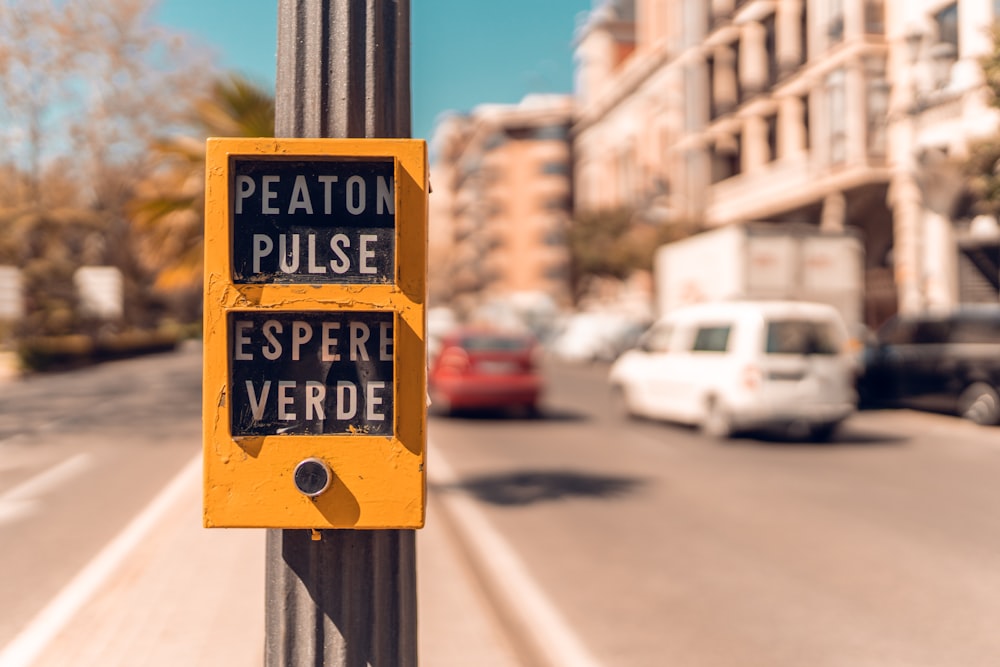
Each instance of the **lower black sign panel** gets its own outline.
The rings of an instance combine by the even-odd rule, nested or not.
[[[349,434],[393,435],[393,392],[394,321],[392,312],[348,311],[248,311],[229,313],[227,323],[230,366],[231,432],[233,436]]]

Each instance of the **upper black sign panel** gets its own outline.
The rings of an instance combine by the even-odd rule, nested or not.
[[[380,159],[259,159],[233,158],[230,207],[233,218],[232,261],[234,283],[271,283],[390,284],[395,281],[395,234],[396,222],[393,160]]]

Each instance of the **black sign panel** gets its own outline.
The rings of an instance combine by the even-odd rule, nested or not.
[[[249,311],[228,313],[227,325],[230,366],[231,408],[231,433],[235,436],[298,434],[350,434],[393,435],[393,388],[394,324],[392,312],[357,311]]]
[[[295,283],[374,284],[392,283],[395,279],[395,208],[394,163],[391,159],[286,159],[233,157],[230,190],[231,194],[233,279],[235,283]]]

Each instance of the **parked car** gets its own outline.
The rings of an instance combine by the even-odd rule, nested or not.
[[[862,372],[858,380],[858,391],[864,405],[902,405],[957,414],[978,424],[991,425],[1000,423],[1000,305],[978,308],[963,308],[947,314],[930,314],[892,317],[878,330],[874,341],[865,348]]]
[[[624,351],[634,346],[640,335],[649,325],[648,319],[612,312],[579,312],[568,317],[558,332],[549,343],[549,347],[554,357],[563,361],[575,363],[583,363],[599,361],[610,362],[617,358]]]
[[[785,301],[744,301],[701,304],[677,308],[656,322],[642,337],[637,348],[625,353],[612,366],[608,379],[622,410],[628,414],[698,425],[708,435],[725,438],[739,431],[779,428],[793,436],[826,440],[856,408],[853,365],[848,349],[845,323],[834,308],[825,304]]]
[[[442,339],[440,350],[431,364],[428,377],[429,392],[432,410],[447,414],[460,410],[493,408],[516,409],[529,414],[536,414],[543,387],[543,379],[536,365],[537,352],[535,339],[527,334],[489,329],[461,328],[448,334]]]

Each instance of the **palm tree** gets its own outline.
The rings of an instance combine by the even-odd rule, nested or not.
[[[202,286],[204,209],[205,203],[205,138],[212,136],[239,137],[270,137],[274,135],[275,104],[273,95],[237,73],[215,81],[208,95],[194,104],[190,120],[194,134],[173,136],[157,142],[154,147],[162,161],[153,178],[142,183],[132,208],[133,220],[143,238],[143,257],[157,274],[156,288],[177,298],[187,299],[196,309]]]

